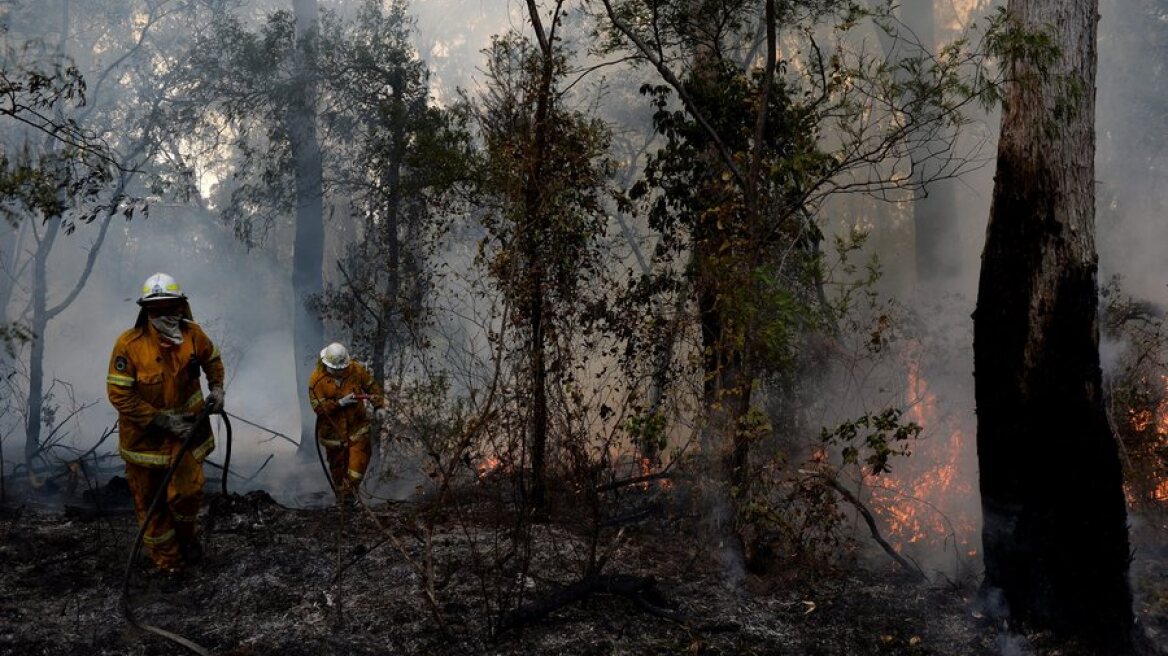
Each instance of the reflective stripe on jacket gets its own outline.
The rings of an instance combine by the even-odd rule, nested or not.
[[[148,467],[169,467],[171,458],[167,441],[175,438],[150,424],[158,413],[197,413],[202,410],[204,402],[199,375],[200,370],[206,374],[209,387],[223,386],[225,374],[219,351],[200,327],[193,322],[183,321],[181,328],[184,338],[182,345],[164,346],[158,332],[147,322],[123,333],[116,342],[110,357],[107,379],[107,396],[119,414],[119,452],[126,462]],[[190,453],[201,462],[214,448],[214,437],[208,432],[205,437],[196,436]]]

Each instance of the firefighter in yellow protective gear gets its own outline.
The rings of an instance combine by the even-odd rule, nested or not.
[[[202,462],[215,446],[209,421],[196,422],[196,416],[206,406],[215,413],[223,409],[225,372],[218,349],[200,327],[193,322],[189,302],[174,278],[159,272],[147,279],[138,302],[141,308],[135,326],[118,337],[111,354],[107,379],[107,395],[119,414],[119,452],[123,458],[139,524],[148,521],[143,543],[158,569],[173,572],[198,562],[202,555],[196,518],[203,498],[204,476]],[[165,497],[151,518],[146,517],[152,501],[186,436],[194,435],[169,484]],[[205,401],[200,384],[200,370],[206,374],[210,392]]]
[[[310,403],[317,416],[316,436],[320,444],[325,448],[332,482],[339,501],[344,501],[347,493],[355,493],[364,477],[372,452],[369,421],[363,401],[367,400],[376,408],[383,408],[382,390],[364,366],[351,360],[346,348],[338,343],[331,343],[321,351],[318,365],[310,378],[308,391]]]

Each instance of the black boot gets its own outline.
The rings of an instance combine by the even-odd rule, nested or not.
[[[203,549],[198,538],[191,538],[193,539],[182,541],[179,546],[180,553],[186,565],[191,566],[199,565],[203,558]]]

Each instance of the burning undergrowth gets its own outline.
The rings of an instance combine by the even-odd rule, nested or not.
[[[1128,297],[1121,291],[1119,279],[1113,279],[1104,292],[1103,334],[1106,339],[1105,348],[1111,420],[1119,437],[1125,474],[1125,491],[1129,507],[1137,513],[1158,517],[1161,524],[1168,513],[1168,332],[1165,328],[1165,314],[1162,308]]]
[[[210,495],[204,511],[206,559],[200,567],[174,580],[134,568],[130,600],[140,620],[180,633],[217,654],[305,654],[458,653],[524,654],[599,653],[996,654],[997,628],[973,608],[974,587],[944,582],[914,584],[889,565],[867,567],[841,562],[835,570],[794,570],[766,577],[748,575],[745,589],[726,585],[714,550],[703,542],[681,485],[625,485],[602,522],[601,567],[590,573],[577,569],[596,540],[581,531],[571,508],[558,507],[526,528],[531,539],[523,544],[492,515],[491,498],[507,487],[503,479],[477,482],[456,491],[458,503],[434,516],[430,498],[352,509],[283,507],[261,490],[242,495]],[[174,645],[130,630],[117,609],[125,561],[135,529],[128,505],[107,501],[101,514],[71,498],[63,509],[29,498],[0,510],[0,652],[31,654],[174,654]],[[1164,621],[1168,608],[1147,603],[1143,619]],[[1168,580],[1168,565],[1153,574]]]

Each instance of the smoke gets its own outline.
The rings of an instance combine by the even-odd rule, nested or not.
[[[190,297],[196,318],[223,350],[228,372],[228,410],[291,437],[302,434],[293,404],[298,396],[291,357],[291,287],[287,273],[286,234],[277,231],[267,247],[247,252],[210,211],[156,202],[148,219],[116,220],[91,279],[74,302],[46,331],[46,378],[68,381],[78,402],[95,404],[77,416],[71,442],[85,448],[117,417],[105,400],[104,380],[108,352],[118,334],[131,325],[138,309],[132,302],[143,279],[158,270],[176,276]],[[919,290],[936,282],[916,279],[911,256],[911,215],[907,201],[890,211],[887,204],[853,200],[825,208],[825,214],[847,218],[829,227],[873,226],[872,252],[880,254],[886,269],[881,291],[918,311],[904,318],[923,339],[918,356],[923,384],[911,390],[905,360],[890,363],[864,386],[851,388],[816,420],[826,426],[883,405],[918,407],[935,404],[920,447],[902,468],[909,477],[925,476],[934,466],[952,466],[964,481],[976,481],[976,461],[967,447],[953,463],[944,444],[958,431],[970,445],[974,439],[970,316],[975,300],[978,263],[992,188],[992,165],[940,184],[933,193],[953,193],[959,217],[960,274],[924,304]],[[1146,130],[1155,99],[1146,94],[1165,73],[1154,46],[1161,37],[1149,3],[1102,0],[1099,77],[1099,247],[1102,274],[1123,274],[1127,291],[1164,305],[1168,265],[1158,245],[1168,242],[1168,223],[1159,220],[1168,206],[1168,189],[1157,182],[1162,177],[1162,135]],[[440,105],[455,101],[459,88],[474,90],[480,83],[481,52],[494,34],[525,27],[521,3],[484,0],[416,0],[409,9],[417,16],[416,50],[433,72],[433,96]],[[323,492],[319,480],[309,483],[290,443],[236,421],[232,469],[249,476],[270,454],[274,459],[250,486],[267,485],[292,497]],[[64,297],[81,272],[85,253],[97,226],[80,226],[72,236],[62,236],[49,262],[51,301]],[[468,373],[490,357],[484,336],[491,327],[442,318],[444,356]],[[610,91],[601,107],[607,114],[642,128],[648,112],[632,89],[652,75],[639,71],[628,76],[630,88]],[[455,290],[462,281],[451,281],[438,307],[475,316],[474,289]],[[983,155],[991,159],[997,116],[980,117],[964,137],[965,145],[984,142]],[[2,419],[6,460],[19,461],[22,430],[11,416]],[[974,513],[979,505],[975,487],[948,506],[954,514]],[[447,261],[468,272],[473,253],[462,244],[452,245]],[[408,492],[416,482],[411,475],[396,483],[378,483],[376,489],[394,497]],[[1104,367],[1113,367],[1123,346],[1109,343],[1103,346]],[[9,316],[19,316],[27,304],[27,293],[17,293],[7,309]],[[456,394],[471,388],[473,377],[464,378]],[[954,25],[969,23],[967,16],[953,20]],[[949,545],[941,558],[952,559]]]
[[[973,323],[980,259],[991,202],[999,115],[972,111],[954,143],[953,156],[967,158],[960,178],[929,181],[924,191],[891,199],[848,196],[832,199],[823,210],[826,234],[846,235],[856,229],[868,234],[863,250],[849,256],[854,263],[868,258],[879,265],[881,276],[873,290],[879,300],[868,307],[857,307],[847,326],[855,335],[846,339],[825,388],[832,391],[832,400],[812,423],[830,427],[885,408],[903,409],[902,419],[922,426],[920,436],[909,445],[909,456],[893,459],[891,474],[864,477],[865,498],[879,518],[887,539],[931,576],[941,573],[947,578],[968,579],[980,571],[981,514],[976,453],[976,425],[973,371]],[[935,47],[952,41],[983,18],[972,4],[936,3]],[[941,250],[942,260],[917,259],[919,230],[930,229],[929,221],[950,222]],[[887,560],[887,556],[872,547],[873,558]],[[913,214],[924,211],[925,223]]]
[[[1011,631],[1008,626],[1009,612],[1008,604],[1001,589],[997,588],[984,588],[980,590],[974,605],[974,617],[981,617],[999,627],[1000,631],[994,638],[992,646],[993,652],[999,656],[1032,656],[1037,653],[1025,636]]]
[[[1165,162],[1163,156],[1168,137],[1148,127],[1161,119],[1163,102],[1161,93],[1168,70],[1163,56],[1168,40],[1162,28],[1168,14],[1158,3],[1120,0],[1102,0],[1100,4],[1098,82],[1096,123],[1097,141],[1096,171],[1097,233],[1101,279],[1106,280],[1116,274],[1124,277],[1123,289],[1138,299],[1145,299],[1162,307],[1168,305],[1168,261],[1163,256],[1162,244],[1168,241],[1168,224],[1162,219],[1168,207],[1168,191],[1163,184]]]
[[[493,0],[424,0],[411,3],[410,11],[417,19],[414,42],[419,56],[432,72],[432,95],[437,104],[445,106],[457,101],[459,89],[474,93],[480,88],[481,78],[482,50],[489,46],[492,35],[502,35],[510,29],[524,30],[527,9],[518,3]]]
[[[1012,633],[1001,633],[995,638],[993,648],[999,656],[1034,656],[1036,652],[1024,636]]]

